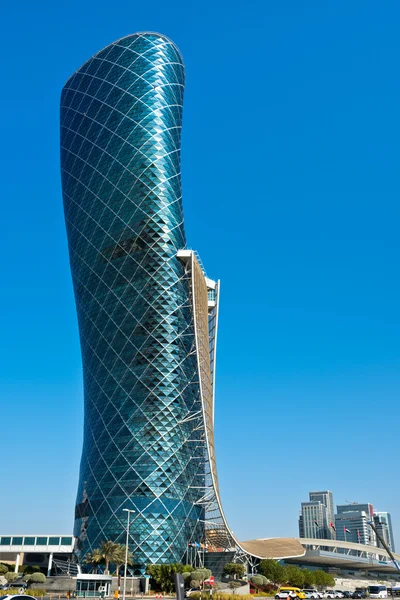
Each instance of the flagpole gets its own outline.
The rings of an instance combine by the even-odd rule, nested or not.
[[[344,535],[345,541],[347,541],[346,532],[346,528],[344,525]]]

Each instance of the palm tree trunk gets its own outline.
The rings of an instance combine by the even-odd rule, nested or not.
[[[108,575],[109,575],[109,561],[110,560],[106,559],[105,570],[105,574]]]

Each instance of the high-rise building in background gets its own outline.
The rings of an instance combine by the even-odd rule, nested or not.
[[[325,527],[326,531],[327,539],[335,539],[334,520],[334,508],[333,493],[328,490],[323,491],[309,492],[310,501],[315,502],[321,502],[326,508],[326,518]]]
[[[374,511],[374,522],[376,527],[378,531],[389,546],[394,553],[395,551],[395,545],[393,531],[392,526],[392,522],[390,513],[383,511]],[[382,546],[381,545],[378,539],[378,546]]]
[[[385,547],[383,543],[379,540],[378,534],[380,537],[387,546],[390,546],[390,539],[388,526],[386,520],[382,517],[378,515],[374,514],[373,519],[375,527],[377,531],[376,539],[376,543],[378,547]]]
[[[382,546],[369,523],[373,520],[378,532],[394,552],[394,542],[391,517],[388,512],[374,512],[372,504],[348,503],[344,505],[338,505],[336,515],[334,511],[333,493],[327,490],[309,492],[309,502],[301,502],[301,509],[298,522],[300,538],[323,539],[336,539],[340,541],[344,541],[376,546]]]
[[[159,34],[144,33],[127,36],[99,51],[71,76],[63,88],[61,103],[61,159],[64,208],[82,354],[85,404],[84,438],[75,519],[75,531],[80,559],[106,540],[125,543],[128,509],[133,510],[129,535],[129,549],[133,553],[136,572],[149,563],[170,563],[184,560],[189,544],[208,544],[208,548],[225,549],[235,547],[235,541],[228,530],[220,502],[215,462],[213,430],[215,377],[215,357],[219,282],[208,279],[196,254],[186,248],[181,192],[180,157],[183,94],[185,75],[181,54],[170,40]]]
[[[301,502],[301,512],[299,520],[299,536],[302,537],[307,538],[326,539],[326,507],[320,502]]]
[[[304,526],[303,515],[301,511],[300,511],[298,523],[299,531],[299,537],[302,538],[306,537],[304,533]]]
[[[376,545],[376,537],[374,532],[368,523],[373,519],[373,505],[368,503],[366,504],[350,503],[352,504],[337,505],[337,511],[335,516],[336,534],[336,540],[372,545]]]
[[[334,514],[333,493],[329,491],[309,492],[309,502],[301,502],[301,511],[299,519],[299,536],[302,538],[331,539],[335,538],[334,521]]]

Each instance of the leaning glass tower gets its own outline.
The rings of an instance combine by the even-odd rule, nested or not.
[[[133,551],[136,570],[150,563],[168,563],[184,560],[189,545],[196,544],[218,549],[232,547],[235,543],[228,531],[219,498],[214,451],[213,420],[214,406],[215,350],[218,310],[218,283],[207,278],[195,253],[186,249],[181,196],[180,149],[185,68],[179,50],[168,38],[156,33],[138,33],[116,41],[93,56],[64,85],[61,101],[61,160],[64,207],[82,353],[85,403],[84,436],[74,527],[81,559],[105,540],[125,543],[128,509],[132,510],[128,547]]]

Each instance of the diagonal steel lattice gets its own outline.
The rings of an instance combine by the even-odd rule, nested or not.
[[[134,34],[115,42],[92,57],[64,85],[61,102],[61,157],[63,196],[72,274],[77,309],[83,364],[85,404],[84,440],[76,512],[75,530],[81,559],[107,539],[125,543],[126,515],[122,508],[136,510],[131,528],[130,543],[138,569],[149,563],[175,562],[184,556],[189,541],[202,539],[204,508],[199,502],[204,486],[204,457],[201,431],[194,431],[188,415],[200,413],[201,405],[192,308],[190,300],[190,276],[176,256],[178,249],[185,247],[180,180],[180,146],[184,75],[182,59],[173,43],[159,34]]]

